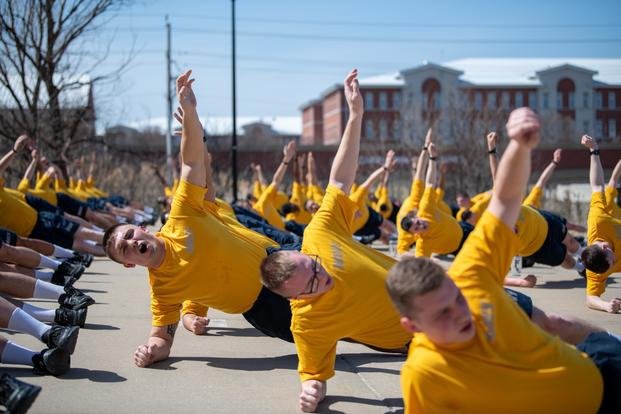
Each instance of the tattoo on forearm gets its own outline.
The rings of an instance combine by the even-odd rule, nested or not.
[[[177,324],[176,323],[174,324],[167,325],[166,330],[168,334],[172,337],[174,337],[177,328]]]

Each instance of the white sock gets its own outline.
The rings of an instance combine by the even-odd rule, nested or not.
[[[47,270],[34,270],[35,276],[36,279],[41,280],[47,282],[51,282],[52,277],[54,272]]]
[[[73,250],[67,249],[60,246],[54,245],[54,250],[52,255],[55,257],[60,258],[66,258],[73,257],[74,253]]]
[[[44,333],[48,331],[51,327],[37,320],[19,308],[16,308],[12,313],[7,327],[12,330],[28,334],[40,339],[41,339]]]
[[[575,262],[573,269],[579,272],[581,272],[585,270],[585,268],[584,264],[580,261],[576,259]]]
[[[56,313],[54,309],[50,310],[51,309],[46,309],[34,306],[28,303],[24,303],[21,309],[25,312],[33,317],[39,321],[49,323],[54,322]]]
[[[35,286],[33,296],[35,298],[44,299],[48,299],[57,300],[64,292],[64,288],[41,280],[35,280]]]
[[[95,225],[92,225],[92,230],[98,231],[99,232],[104,233],[105,231],[104,229],[99,227]]]
[[[94,246],[98,245],[97,244],[96,241],[92,240],[84,240],[84,243]]]
[[[57,270],[61,262],[53,259],[49,257],[42,255],[40,255],[40,261],[37,267],[52,268],[50,269]]]
[[[32,357],[38,353],[26,348],[21,346],[10,341],[7,341],[0,359],[1,362],[7,364],[12,364],[27,365],[32,366]]]

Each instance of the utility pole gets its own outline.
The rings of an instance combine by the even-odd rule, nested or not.
[[[166,158],[167,172],[166,177],[169,185],[172,185],[173,179],[173,171],[174,165],[172,161],[172,121],[173,101],[171,85],[171,63],[172,65],[171,56],[171,26],[168,20],[168,15],[166,15],[166,22],[167,44],[166,54],[167,66],[166,80],[167,102],[167,120],[166,143]]]
[[[232,187],[233,203],[237,202],[238,191],[237,190],[237,141],[236,118],[236,51],[235,18],[235,0],[231,0],[232,18],[232,64],[232,144],[231,151],[232,173]]]

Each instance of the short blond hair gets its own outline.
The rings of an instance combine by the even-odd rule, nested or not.
[[[439,288],[447,275],[441,266],[429,259],[410,257],[405,257],[392,267],[385,282],[388,293],[392,301],[399,313],[405,316],[409,316],[416,313],[416,309],[414,303],[414,299],[418,296],[426,294]]]
[[[289,279],[296,269],[296,265],[290,257],[291,251],[277,251],[264,258],[260,267],[262,284],[269,289],[278,293],[281,289],[284,282]]]

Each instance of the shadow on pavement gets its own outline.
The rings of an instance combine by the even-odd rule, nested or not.
[[[553,289],[563,289],[584,288],[586,285],[586,280],[583,278],[575,278],[577,279],[567,280],[547,281],[536,285],[536,288]]]
[[[120,328],[115,326],[100,324],[86,323],[83,329],[94,330],[120,330]]]
[[[114,372],[99,370],[91,370],[84,368],[80,368],[72,367],[69,372],[57,378],[64,380],[74,380],[87,379],[92,382],[101,383],[123,382],[127,380],[126,378],[121,376]],[[32,372],[32,368],[28,367],[18,368],[3,369],[3,372],[8,372],[20,378],[35,377],[40,377]]]
[[[152,365],[150,368],[164,370],[177,369],[171,365],[181,361],[192,361],[205,362],[208,366],[233,370],[250,371],[270,371],[276,369],[286,369],[297,370],[297,355],[291,354],[282,356],[270,357],[243,358],[235,357],[228,358],[220,357],[170,357],[165,360]]]
[[[247,328],[230,328],[232,327],[222,328],[217,327],[215,328],[210,328],[203,336],[207,337],[214,336],[222,336],[245,337],[263,337],[267,336],[254,328],[249,327]]]
[[[104,290],[100,290],[85,288],[80,288],[79,290],[85,293],[108,293],[108,291]]]
[[[335,410],[329,407],[330,405],[343,402],[366,405],[369,406],[382,406],[388,408],[387,412],[394,413],[403,413],[403,400],[399,398],[373,399],[339,395],[327,395],[324,400],[318,405],[318,411],[322,412],[335,414],[344,412],[339,410]]]

